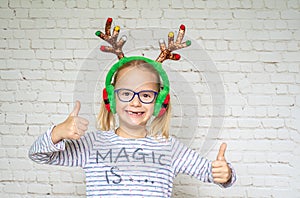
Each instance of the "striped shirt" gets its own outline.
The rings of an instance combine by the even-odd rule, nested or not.
[[[51,139],[52,126],[42,135],[33,144],[29,151],[29,157],[34,161],[38,163],[66,166],[81,167],[84,169],[86,176],[86,193],[87,197],[171,197],[172,192],[173,180],[180,172],[194,177],[204,182],[213,182],[211,167],[211,162],[203,158],[197,153],[180,142],[175,138],[171,137],[167,139],[160,137],[149,137],[137,139],[123,138],[115,134],[115,131],[99,131],[87,133],[78,140],[64,140],[54,145]],[[235,174],[233,170],[232,178],[230,182],[220,186],[229,187],[235,182]]]

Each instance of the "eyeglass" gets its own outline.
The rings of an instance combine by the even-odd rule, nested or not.
[[[124,102],[128,102],[132,101],[136,94],[137,95],[138,95],[139,100],[143,103],[145,104],[149,104],[153,102],[155,99],[158,93],[152,90],[143,90],[138,92],[134,92],[133,90],[122,88],[118,89],[116,89],[115,92],[117,95],[120,101]]]

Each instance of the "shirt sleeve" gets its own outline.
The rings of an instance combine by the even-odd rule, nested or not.
[[[38,163],[42,164],[46,164],[66,166],[74,166],[84,167],[86,163],[89,156],[89,151],[91,140],[91,135],[87,133],[86,135],[77,140],[63,140],[55,144],[52,142],[51,135],[52,131],[55,126],[51,126],[49,129],[34,142],[29,151],[29,158]]]
[[[179,173],[183,173],[191,176],[196,178],[201,181],[204,182],[214,183],[212,173],[212,161],[206,159],[202,157],[196,152],[174,138],[172,138],[172,162],[173,172],[175,176],[179,174]],[[230,163],[229,166],[231,168],[232,172],[232,178],[226,183],[222,184],[216,183],[218,185],[225,188],[229,187],[236,181],[236,177],[235,172],[232,167]]]

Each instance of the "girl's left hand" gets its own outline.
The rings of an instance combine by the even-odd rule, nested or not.
[[[218,155],[216,160],[212,162],[212,173],[214,181],[214,182],[219,183],[224,183],[228,182],[231,178],[231,169],[228,165],[224,155],[225,155],[225,153],[227,145],[226,143],[222,143],[220,147]]]

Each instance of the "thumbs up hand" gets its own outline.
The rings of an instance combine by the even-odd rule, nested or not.
[[[231,178],[231,169],[228,165],[225,158],[225,153],[227,146],[227,144],[226,143],[222,143],[219,150],[216,160],[212,162],[212,173],[214,181],[214,182],[219,183],[224,183],[228,182]]]
[[[89,124],[88,120],[78,116],[81,107],[81,103],[77,100],[75,106],[73,110],[65,121],[59,124],[55,127],[54,128],[51,134],[51,138],[54,144],[55,144],[64,139],[78,139],[85,134],[85,133],[88,128],[88,124]]]

